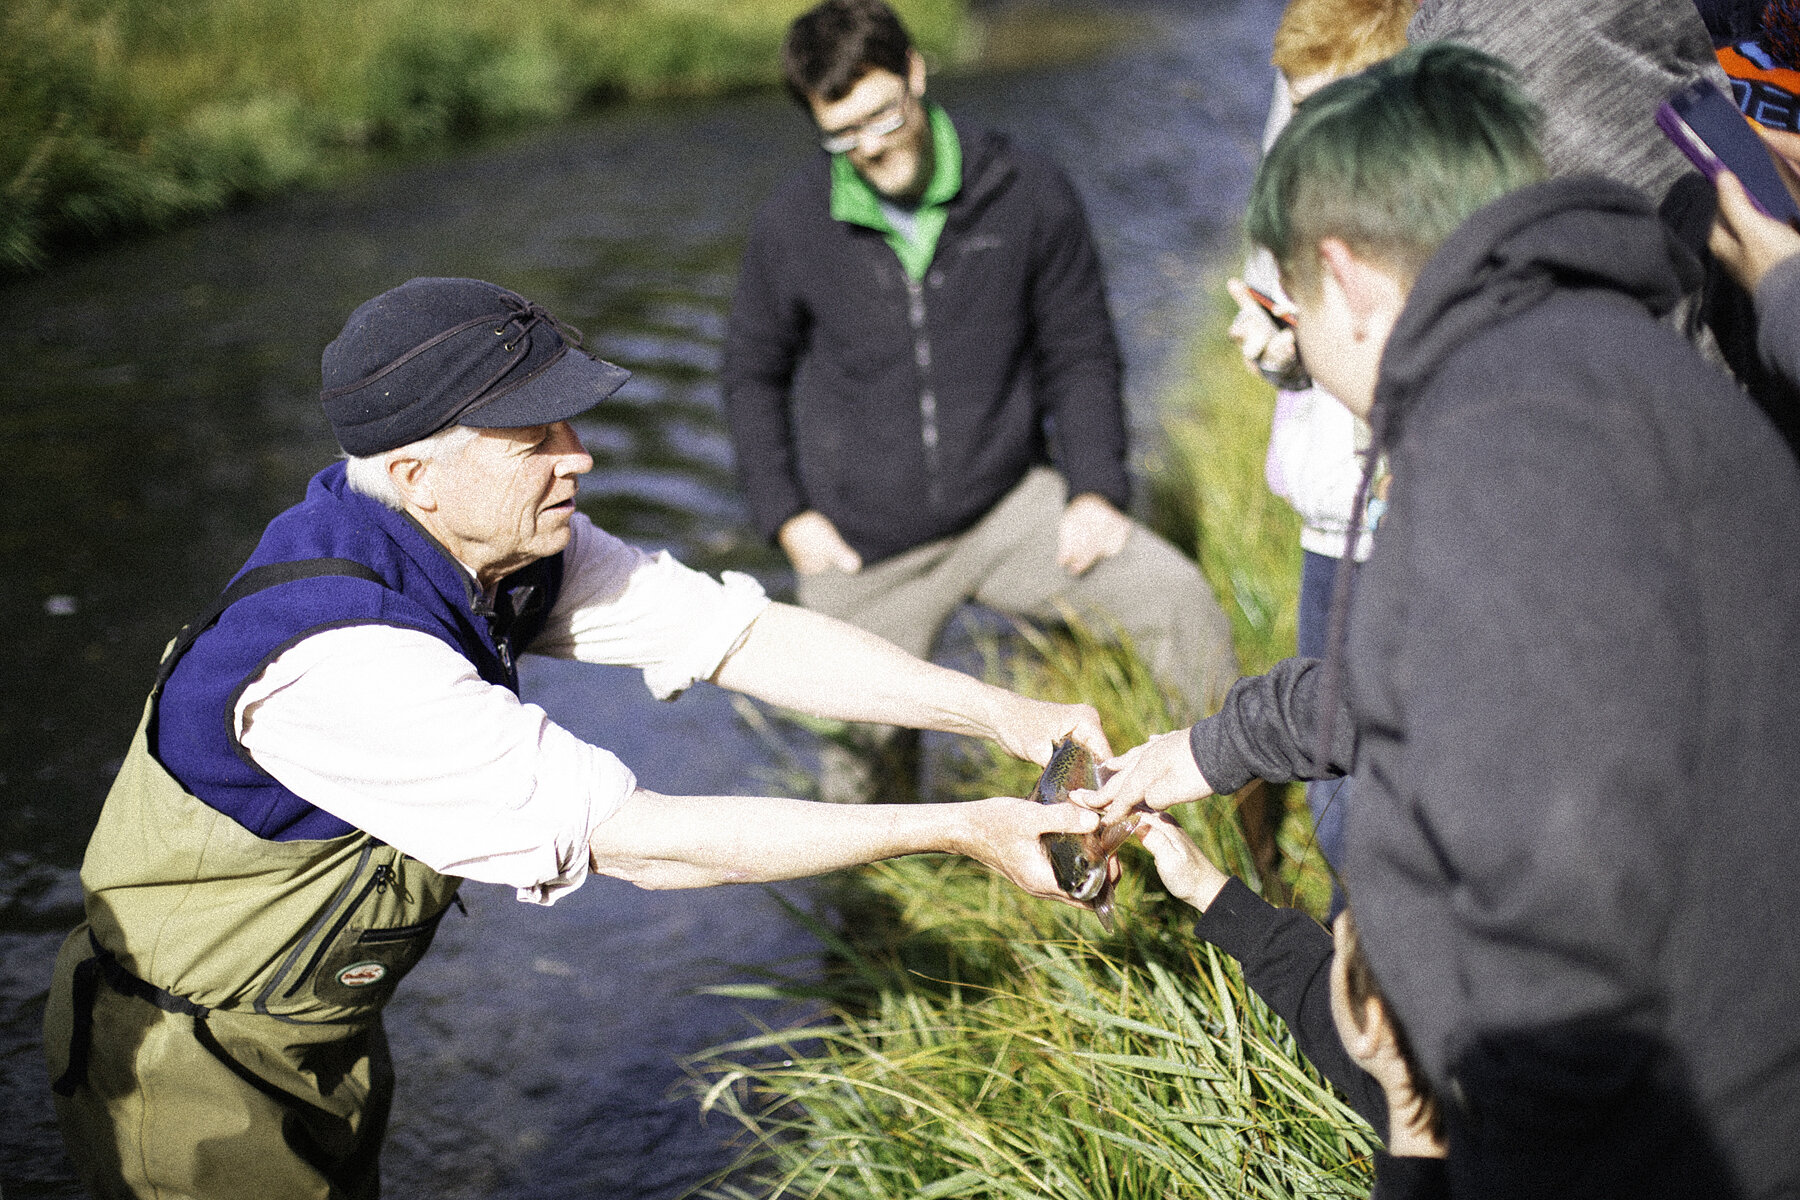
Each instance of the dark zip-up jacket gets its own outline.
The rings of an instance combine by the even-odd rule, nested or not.
[[[1800,473],[1766,417],[1658,319],[1696,277],[1639,192],[1601,179],[1569,177],[1518,191],[1477,212],[1423,268],[1386,345],[1375,397],[1394,479],[1373,556],[1358,577],[1344,674],[1358,799],[1348,830],[1346,886],[1372,963],[1446,1109],[1456,1195],[1800,1196],[1800,893],[1792,884],[1800,835]],[[1195,762],[1216,788],[1306,775],[1322,705],[1315,664],[1294,660],[1235,687],[1219,717],[1194,729]],[[1328,756],[1340,770],[1352,756],[1341,737]]]
[[[961,130],[963,187],[948,205],[947,223],[923,280],[911,281],[879,231],[831,219],[829,158],[820,153],[782,183],[753,222],[731,313],[721,381],[742,480],[757,527],[771,539],[786,520],[810,508],[826,515],[868,564],[969,528],[1038,463],[1055,460],[1073,495],[1095,492],[1123,509],[1129,501],[1120,361],[1098,261],[1080,201],[1063,173],[1045,158],[1012,146],[1002,135]]]

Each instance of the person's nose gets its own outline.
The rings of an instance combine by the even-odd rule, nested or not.
[[[561,457],[555,468],[557,475],[572,476],[586,473],[592,470],[594,461],[569,421],[565,420],[556,423],[552,435],[555,451]]]

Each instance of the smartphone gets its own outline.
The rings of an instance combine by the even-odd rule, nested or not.
[[[1280,390],[1301,391],[1314,385],[1297,352],[1294,348],[1290,361],[1279,367],[1273,368],[1257,363],[1256,368],[1265,380]],[[1279,328],[1292,334],[1295,329],[1295,320],[1287,306],[1279,303],[1270,295],[1245,282],[1244,288],[1256,303],[1264,309]]]
[[[1285,329],[1294,329],[1295,323],[1292,314],[1280,307],[1275,299],[1262,291],[1246,283],[1244,288],[1258,304],[1265,309],[1272,320]]]
[[[1800,219],[1800,210],[1780,177],[1767,150],[1733,100],[1703,79],[1677,92],[1657,108],[1656,124],[1710,181],[1715,181],[1721,169],[1728,169],[1740,180],[1755,206],[1767,216],[1790,223]]]

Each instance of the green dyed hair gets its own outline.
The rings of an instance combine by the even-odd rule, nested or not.
[[[1510,191],[1544,179],[1548,172],[1537,144],[1542,111],[1520,91],[1511,68],[1498,59],[1463,45],[1441,42],[1413,46],[1389,60],[1328,85],[1302,103],[1262,163],[1252,187],[1246,226],[1250,240],[1269,249],[1282,269],[1288,290],[1312,292],[1318,284],[1317,244],[1326,237],[1337,237],[1360,255],[1373,258],[1411,281],[1439,246],[1475,211]]]

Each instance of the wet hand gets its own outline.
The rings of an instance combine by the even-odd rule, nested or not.
[[[1138,819],[1136,834],[1154,858],[1159,875],[1170,893],[1204,913],[1228,881],[1226,873],[1204,855],[1184,830],[1165,814],[1145,814]]]
[[[810,510],[792,517],[781,526],[776,538],[794,568],[800,575],[819,575],[831,569],[847,574],[856,574],[863,564],[860,556],[843,538],[832,521],[821,513]]]
[[[1757,209],[1735,176],[1723,171],[1717,178],[1718,208],[1708,242],[1709,247],[1735,281],[1753,294],[1767,272],[1778,263],[1800,252],[1800,234],[1785,223],[1771,218]]]
[[[1102,559],[1114,556],[1121,551],[1133,527],[1131,520],[1100,495],[1085,492],[1069,502],[1059,522],[1057,562],[1070,576],[1080,576]]]
[[[1091,705],[1054,703],[1003,692],[1004,710],[994,724],[994,739],[1012,756],[1044,766],[1048,763],[1056,745],[1066,736],[1088,749],[1097,762],[1105,762],[1112,753],[1097,712]]]
[[[1101,764],[1104,781],[1098,792],[1080,792],[1075,798],[1081,803],[1103,810],[1107,822],[1122,820],[1129,811],[1141,805],[1159,811],[1213,794],[1193,758],[1186,729],[1157,735],[1125,754]]]
[[[956,806],[968,817],[966,835],[957,847],[958,851],[1002,874],[1027,893],[1043,898],[1060,900],[1078,907],[1088,907],[1073,901],[1059,888],[1040,837],[1053,833],[1088,833],[1100,824],[1097,813],[1070,803],[1047,805],[1015,797],[994,797]]]

